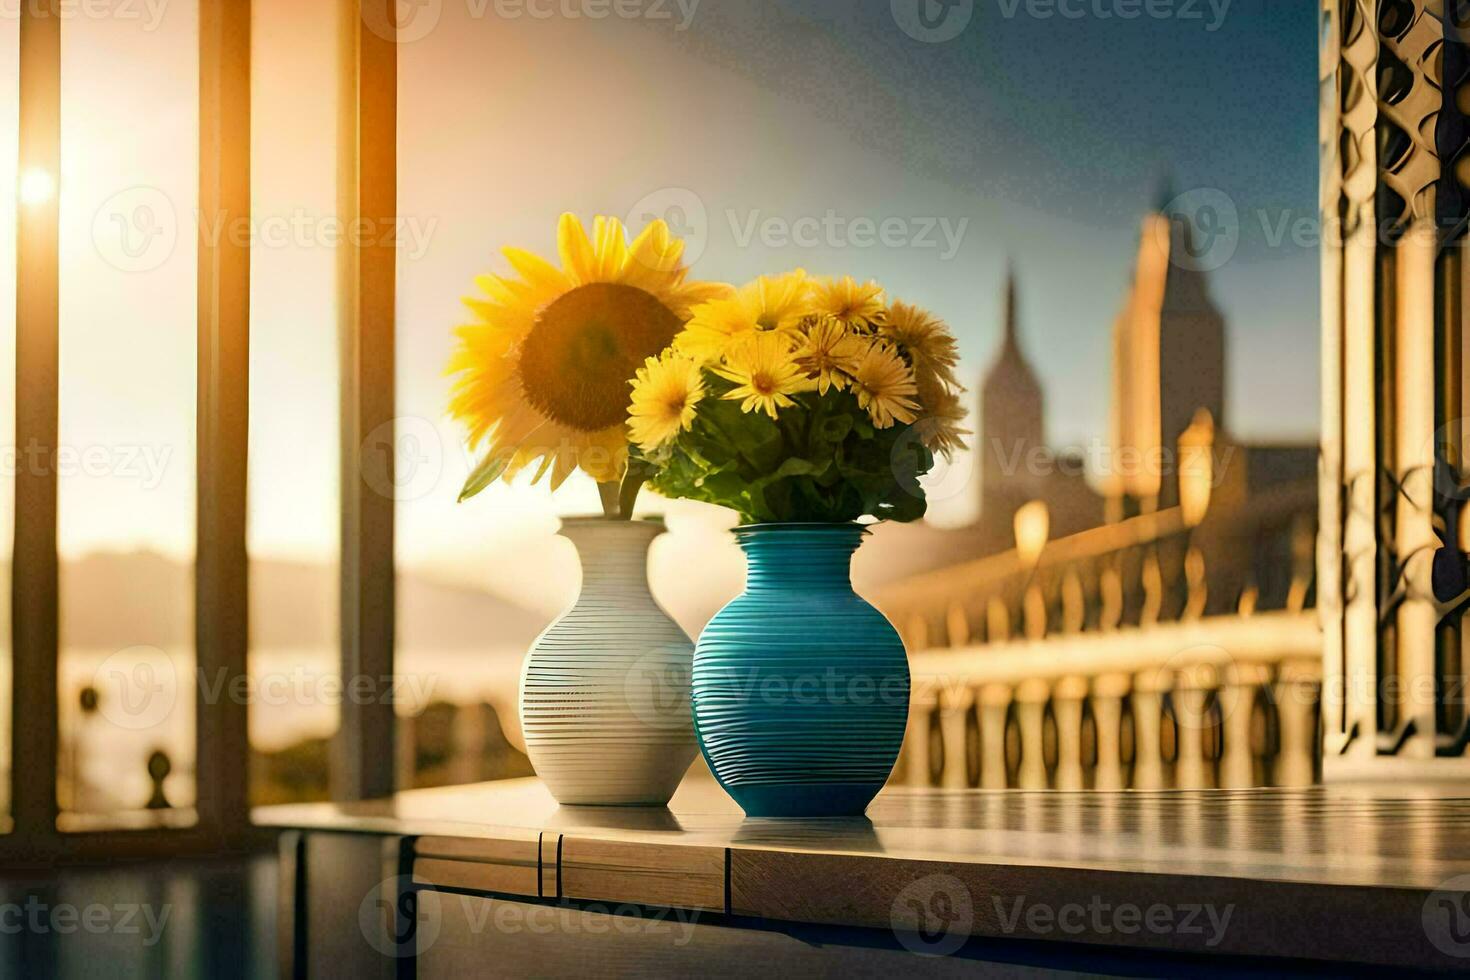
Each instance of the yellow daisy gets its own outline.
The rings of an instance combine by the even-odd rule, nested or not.
[[[853,368],[851,385],[861,407],[866,410],[877,428],[888,428],[896,422],[911,423],[916,419],[919,406],[915,399],[917,388],[913,373],[901,357],[885,344],[877,343],[872,345],[861,360]]]
[[[866,330],[880,320],[884,311],[883,288],[875,280],[860,284],[851,276],[845,276],[840,279],[826,279],[816,283],[813,292],[813,302],[817,313],[835,318],[854,329]]]
[[[880,334],[896,343],[910,356],[916,373],[921,379],[928,375],[951,387],[960,387],[955,371],[959,358],[957,344],[943,321],[919,307],[896,300],[888,308],[879,327]]]
[[[913,424],[923,445],[931,451],[942,455],[947,459],[952,459],[955,452],[964,448],[964,436],[972,434],[970,430],[960,427],[968,413],[957,392],[940,387],[930,392],[924,391],[921,385],[920,398],[924,414]]]
[[[465,425],[471,450],[486,450],[460,497],[473,495],[498,476],[507,479],[539,459],[536,481],[549,472],[553,490],[578,466],[602,484],[620,481],[626,469],[628,386],[640,364],[670,344],[695,306],[729,293],[728,286],[686,281],[682,241],[672,237],[663,221],[651,222],[630,245],[618,219],[597,217],[590,240],[576,216],[562,215],[557,235],[561,268],[522,249],[503,250],[514,272],[508,276],[481,275],[475,281],[482,295],[464,300],[475,318],[455,331],[459,342],[446,371],[455,377],[449,413]]]
[[[766,330],[794,331],[811,309],[811,281],[803,269],[798,269],[778,276],[763,276],[741,288],[732,296],[703,304],[693,310],[690,321],[676,340],[676,347],[704,363],[719,359],[746,334]]]
[[[764,411],[773,419],[777,417],[777,409],[794,405],[793,395],[815,389],[816,383],[807,377],[793,357],[791,339],[786,333],[774,331],[756,333],[737,344],[727,353],[725,366],[714,368],[715,373],[736,383],[737,387],[724,395],[724,399],[741,401],[741,412]]]
[[[646,451],[655,450],[692,426],[698,404],[706,395],[700,366],[692,358],[669,351],[658,357],[648,357],[644,367],[639,369],[633,385],[629,424],[629,430],[633,441]]]
[[[819,393],[825,395],[830,389],[843,390],[847,387],[849,373],[864,354],[866,345],[851,333],[843,322],[833,317],[810,318],[805,325],[805,335],[794,353],[797,362],[807,374],[815,378]]]

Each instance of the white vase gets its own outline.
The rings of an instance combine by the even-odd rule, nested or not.
[[[626,521],[565,519],[560,533],[577,547],[583,570],[581,591],[573,604],[538,637],[525,658],[520,691],[521,718],[529,760],[554,797],[562,804],[603,805],[661,805],[668,802],[696,754],[689,692],[693,645],[690,639],[656,602],[647,583],[647,554],[652,541],[666,530],[661,521]]]

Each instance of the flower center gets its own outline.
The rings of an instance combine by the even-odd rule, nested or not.
[[[762,395],[767,396],[773,394],[776,390],[776,384],[774,380],[770,375],[763,372],[758,372],[752,375],[751,382],[752,389]]]
[[[666,348],[681,327],[680,319],[649,292],[623,284],[595,283],[576,287],[550,304],[541,313],[523,345],[518,368],[526,400],[555,421],[581,431],[599,431],[622,423],[626,416],[628,383],[644,360]]]

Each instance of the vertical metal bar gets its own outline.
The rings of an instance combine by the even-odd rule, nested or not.
[[[1380,133],[1403,142],[1379,180],[1402,205],[1402,214],[1383,214],[1403,233],[1394,250],[1393,282],[1383,284],[1390,305],[1382,328],[1388,356],[1383,359],[1381,464],[1393,489],[1392,529],[1380,543],[1391,570],[1388,584],[1397,600],[1391,641],[1386,635],[1382,647],[1395,656],[1383,669],[1396,671],[1398,683],[1392,720],[1395,738],[1405,737],[1398,754],[1417,759],[1434,758],[1436,730],[1436,625],[1439,618],[1431,587],[1431,557],[1439,541],[1434,531],[1435,402],[1436,386],[1435,340],[1440,309],[1436,301],[1436,267],[1438,263],[1438,199],[1444,168],[1437,143],[1438,126],[1429,132],[1423,121],[1445,114],[1447,124],[1455,117],[1453,95],[1447,100],[1441,76],[1446,42],[1443,10],[1425,0],[1398,8],[1396,17],[1379,22],[1384,58],[1409,69],[1397,85],[1380,90]]]
[[[42,0],[21,5],[19,24],[19,173],[44,173],[54,188],[45,200],[22,202],[17,215],[16,308],[16,447],[23,462],[16,470],[12,602],[13,680],[12,728],[13,818],[17,833],[25,838],[43,838],[55,833],[57,813],[58,691],[57,685],[58,633],[57,480],[54,461],[58,438],[59,222],[61,25],[58,0]]]
[[[1378,63],[1377,0],[1351,5],[1353,24],[1346,25],[1342,42],[1342,69],[1349,77],[1343,82],[1342,138],[1351,142],[1352,159],[1344,159],[1343,187],[1345,200],[1341,308],[1341,386],[1342,550],[1344,679],[1342,723],[1352,740],[1346,748],[1352,754],[1372,755],[1375,751],[1377,686],[1378,604],[1376,585],[1378,554],[1378,477],[1375,355],[1378,332],[1378,219],[1375,196],[1378,188],[1377,119],[1377,69]]]
[[[1435,266],[1438,248],[1432,216],[1418,219],[1397,248],[1396,379],[1394,418],[1397,439],[1392,463],[1400,489],[1397,498],[1395,543],[1405,565],[1402,573],[1406,594],[1397,611],[1400,724],[1412,720],[1415,729],[1400,753],[1413,758],[1433,758],[1435,750],[1436,704],[1434,693],[1437,615],[1430,585],[1430,560],[1439,541],[1432,526],[1435,440],[1434,403]]]
[[[395,0],[342,0],[338,167],[339,216],[347,233],[340,248],[339,295],[341,362],[341,670],[344,689],[333,776],[333,796],[339,799],[361,799],[391,794],[395,784],[394,717],[392,704],[382,697],[362,697],[353,692],[377,690],[393,672],[394,630],[394,553],[393,440],[395,357],[396,80]]]
[[[209,683],[198,684],[196,719],[196,769],[199,820],[204,831],[228,835],[248,824],[248,706],[243,700],[228,696],[247,673],[248,601],[246,534],[250,295],[250,247],[248,235],[204,234],[204,230],[249,227],[251,208],[251,0],[199,0],[199,227],[197,283],[197,394],[196,651],[198,671]],[[214,703],[206,701],[206,691],[227,692]]]
[[[1321,441],[1317,567],[1318,583],[1317,606],[1323,629],[1323,720],[1325,751],[1336,753],[1345,746],[1342,599],[1342,337],[1342,227],[1343,163],[1338,149],[1341,121],[1341,23],[1337,0],[1322,0],[1324,26],[1320,59],[1321,220],[1324,228],[1335,233],[1324,235],[1321,253]]]

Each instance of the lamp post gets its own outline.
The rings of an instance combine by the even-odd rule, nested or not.
[[[1047,504],[1040,500],[1031,500],[1016,511],[1013,520],[1013,527],[1017,551],[1023,565],[1030,569],[1034,568],[1049,538],[1049,510]]]
[[[1032,500],[1020,507],[1014,516],[1013,525],[1018,557],[1026,570],[1026,582],[1023,588],[1023,631],[1027,639],[1036,640],[1044,638],[1046,631],[1046,611],[1044,598],[1036,581],[1036,572],[1040,557],[1048,540],[1050,531],[1049,508],[1043,500]]]
[[[1191,425],[1179,436],[1179,488],[1181,513],[1186,526],[1193,529],[1202,522],[1209,507],[1214,477],[1214,453],[1215,429],[1213,419],[1208,410],[1200,409],[1193,418]]]

